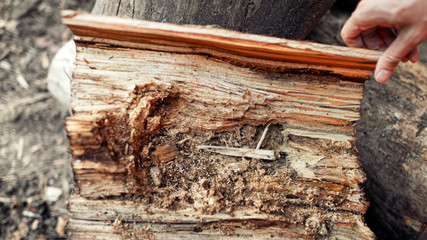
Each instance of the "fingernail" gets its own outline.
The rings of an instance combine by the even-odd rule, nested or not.
[[[392,74],[392,72],[387,70],[381,70],[376,74],[375,78],[377,82],[383,83],[387,81],[390,77]]]

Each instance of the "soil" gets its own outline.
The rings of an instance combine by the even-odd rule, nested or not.
[[[0,4],[0,186],[0,239],[58,239],[65,238],[66,224],[68,220],[66,201],[73,186],[72,174],[70,164],[71,160],[68,150],[68,142],[64,128],[64,120],[68,112],[56,102],[47,90],[47,74],[50,63],[54,55],[65,42],[71,38],[71,33],[62,23],[60,17],[60,9],[77,9],[89,11],[95,1],[75,0],[24,0],[20,1],[2,0]]]

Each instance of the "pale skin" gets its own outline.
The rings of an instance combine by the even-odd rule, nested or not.
[[[358,6],[344,26],[341,32],[341,36],[346,44],[351,47],[366,48],[378,50],[385,50],[378,62],[375,71],[374,76],[377,81],[383,83],[388,80],[396,68],[400,61],[406,62],[410,61],[414,63],[418,61],[419,57],[418,45],[427,39],[427,0],[361,0]]]

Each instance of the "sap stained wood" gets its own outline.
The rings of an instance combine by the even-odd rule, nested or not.
[[[148,49],[160,51],[188,53],[205,54],[246,66],[266,69],[279,72],[296,70],[305,71],[325,71],[329,73],[340,75],[354,79],[365,79],[371,75],[371,70],[375,67],[376,61],[380,56],[379,52],[361,49],[354,49],[350,51],[346,48],[313,43],[293,41],[277,38],[236,32],[208,27],[186,26],[116,18],[101,16],[94,17],[89,14],[77,13],[70,11],[63,11],[63,22],[68,25],[78,37],[80,41],[116,44],[127,47]]]
[[[360,167],[354,136],[354,125],[359,118],[360,102],[363,96],[363,79],[370,75],[378,56],[376,52],[306,43],[203,27],[181,26],[66,12],[63,20],[74,31],[78,54],[72,84],[72,115],[67,120],[67,129],[74,159],[73,166],[77,189],[70,201],[70,236],[76,239],[88,239],[96,236],[104,239],[125,238],[133,234],[142,238],[169,239],[248,239],[254,236],[288,238],[322,238],[373,239],[373,234],[362,222],[368,205],[359,184],[366,180]],[[273,161],[247,157],[230,156],[202,150],[200,146],[229,149],[256,149],[267,124],[271,124],[258,152],[269,152]]]

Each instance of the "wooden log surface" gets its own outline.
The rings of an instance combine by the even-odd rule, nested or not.
[[[70,200],[71,236],[76,239],[86,239],[95,236],[106,239],[125,237],[131,234],[159,239],[181,238],[197,236],[201,239],[247,239],[253,237],[310,238],[373,239],[374,235],[362,222],[368,205],[359,184],[365,181],[365,176],[360,167],[354,136],[354,124],[359,118],[360,102],[363,96],[363,79],[374,65],[378,52],[333,47],[237,33],[209,28],[189,27],[94,16],[67,12],[64,19],[76,34],[77,58],[72,84],[72,116],[67,119],[66,126],[74,159],[73,168],[77,187],[76,196]],[[274,151],[275,160],[265,160],[231,156],[198,150],[199,145],[249,149],[256,149],[267,124],[271,124],[260,149]],[[298,67],[290,68],[290,59],[299,61]]]
[[[380,55],[380,52],[362,49],[355,49],[349,50],[349,48],[294,41],[277,38],[242,33],[208,27],[185,26],[126,19],[103,16],[98,16],[70,11],[63,11],[63,20],[79,38],[77,40],[82,41],[121,45],[127,47],[153,50],[157,51],[176,52],[191,54],[204,54],[244,66],[279,72],[290,71],[319,71],[329,74],[336,74],[354,81],[358,79],[366,80],[371,74]]]
[[[72,216],[78,216],[83,219],[72,218],[69,227],[72,239],[121,239],[125,238],[148,239],[270,239],[273,235],[275,239],[289,239],[312,238],[329,232],[327,239],[374,239],[372,232],[365,226],[361,215],[355,216],[351,213],[343,212],[338,213],[330,211],[321,212],[302,206],[289,209],[287,214],[295,216],[276,215],[247,211],[236,211],[231,215],[222,213],[208,214],[190,209],[174,211],[169,211],[162,208],[148,208],[144,205],[136,201],[126,200],[89,200],[74,195],[70,200],[69,210]],[[294,220],[296,215],[303,219],[305,215],[310,215],[305,226]],[[326,224],[325,219],[335,219],[333,224]]]
[[[108,147],[118,152],[120,148],[125,147],[145,154],[139,145],[144,144],[163,128],[169,134],[186,133],[193,131],[226,131],[246,125],[258,126],[269,123],[286,123],[279,139],[296,148],[295,152],[306,150],[312,164],[322,164],[322,160],[335,162],[344,155],[354,169],[359,166],[352,161],[354,124],[359,118],[358,110],[363,90],[360,83],[345,82],[330,77],[325,81],[314,79],[307,75],[305,80],[300,80],[301,76],[264,72],[236,67],[227,63],[215,62],[202,56],[192,55],[177,55],[172,53],[144,51],[140,52],[124,49],[110,49],[84,46],[78,48],[77,68],[74,74],[72,107],[75,114],[67,120],[67,129],[70,135],[71,148],[75,157],[85,157],[91,160],[102,159],[101,163],[96,162],[93,168],[101,169],[102,165],[114,162],[102,144],[106,140],[112,141]],[[315,142],[325,138],[325,144],[334,144],[339,148],[333,153],[315,154]],[[331,173],[330,178],[342,183],[356,185],[361,177],[350,172],[351,182],[342,174]],[[89,174],[88,179],[95,184],[92,188],[102,195],[102,179],[96,180]],[[81,162],[74,162],[74,171],[87,171],[88,166]],[[109,129],[109,126],[121,128],[122,134],[130,134],[126,139],[115,139],[118,129]],[[126,172],[125,166],[112,168],[106,165],[108,171],[118,173]],[[209,136],[205,136],[197,142],[193,137],[192,145],[203,145]],[[137,142],[129,146],[119,146],[130,137]],[[108,112],[120,114],[118,118],[105,116]],[[179,142],[186,138],[181,137],[172,141]],[[147,130],[130,132],[141,127]],[[294,152],[289,148],[287,152],[290,156]],[[302,145],[297,141],[305,141],[306,146]],[[94,149],[94,154],[88,154],[90,149]],[[295,143],[289,140],[295,135]],[[92,196],[89,190],[84,196]],[[313,141],[311,148],[306,145]],[[152,116],[153,112],[161,115]],[[96,152],[99,148],[104,151]],[[124,77],[125,81],[118,80]]]
[[[303,39],[312,29],[323,14],[329,10],[335,0],[283,0],[279,1],[261,0],[253,0],[249,1],[233,0],[198,1],[190,0],[158,0],[154,1],[142,0],[97,0],[92,12],[92,14],[126,17],[143,20],[181,24],[215,25],[227,29],[250,33],[268,35],[292,39]]]

